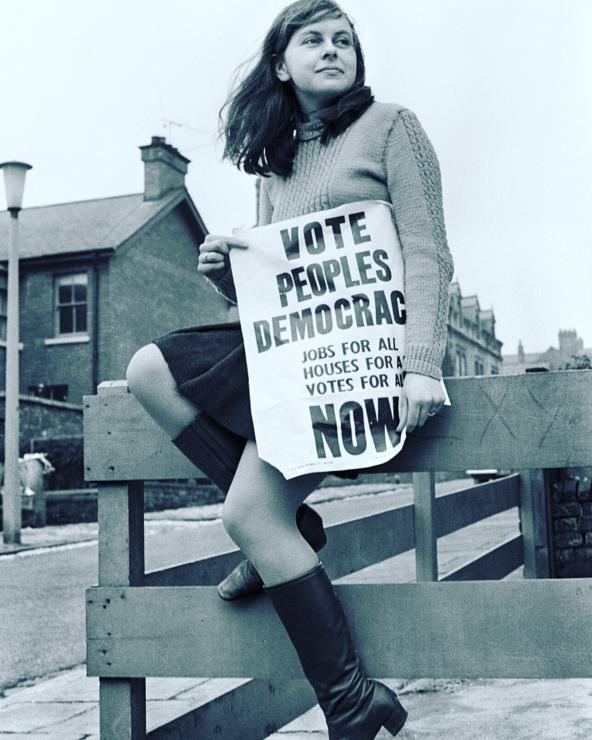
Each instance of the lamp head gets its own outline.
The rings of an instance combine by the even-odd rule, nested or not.
[[[0,163],[0,169],[3,169],[4,173],[5,189],[6,193],[7,209],[14,214],[18,212],[21,208],[24,189],[25,177],[26,173],[32,166],[23,162],[12,161],[8,162]]]

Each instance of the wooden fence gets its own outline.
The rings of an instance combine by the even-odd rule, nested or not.
[[[380,677],[592,677],[592,581],[588,579],[551,580],[545,469],[587,465],[592,461],[592,370],[529,375],[447,379],[452,404],[410,437],[401,455],[375,471],[414,471],[414,503],[331,526],[322,562],[333,579],[415,548],[417,583],[353,583],[336,586],[369,675]],[[152,738],[263,738],[315,704],[314,695],[302,676],[295,654],[267,598],[257,597],[227,604],[218,597],[215,586],[242,557],[238,550],[148,573],[144,569],[143,480],[193,477],[195,470],[127,391],[124,381],[101,383],[98,394],[84,399],[85,457],[86,479],[98,483],[99,533],[99,585],[87,591],[87,658],[89,675],[100,676],[101,740],[145,737],[145,676],[244,677],[250,679],[221,697],[149,733]],[[521,531],[438,581],[437,538],[514,506],[519,506]],[[516,471],[507,477],[435,498],[435,471],[499,467]],[[523,562],[525,580],[498,580],[519,567]]]

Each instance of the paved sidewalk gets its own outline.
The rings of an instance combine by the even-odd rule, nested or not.
[[[13,740],[24,738],[31,740],[81,740],[85,738],[99,739],[99,679],[86,677],[86,666],[80,666],[71,670],[62,672],[31,687],[11,690],[5,699],[0,700],[0,739]],[[249,679],[168,678],[164,679],[147,679],[147,727],[148,731],[237,687]]]
[[[592,679],[452,681],[426,679],[409,681],[387,679],[386,683],[400,694],[410,716],[405,729],[399,736],[402,740],[430,738],[445,740],[535,740],[577,740],[592,737]],[[8,691],[0,701],[0,737],[12,740],[79,740],[98,737],[98,679],[86,677],[84,665],[61,672],[29,686],[22,685]],[[147,679],[147,720],[149,729],[233,689],[248,679]],[[411,501],[412,491],[400,488],[395,494],[389,485],[370,484],[364,488],[319,489],[310,499],[322,514],[327,524],[392,506],[394,502],[402,505]],[[517,530],[517,511],[509,510],[439,540],[439,562],[442,575]],[[341,579],[341,583],[361,579],[410,581],[414,579],[414,557],[411,551]],[[278,740],[321,740],[327,737],[321,710],[315,707],[269,737]],[[96,524],[32,531],[37,547],[53,547],[96,537]],[[148,514],[148,527],[166,526],[167,521],[210,519],[219,516],[211,506]],[[521,578],[520,568],[508,578]],[[8,557],[28,556],[30,552],[21,552]],[[451,486],[445,485],[438,491],[449,490]],[[387,732],[378,737],[389,737]]]
[[[589,740],[592,736],[592,679],[526,680],[437,681],[424,679],[408,683],[401,688],[398,682],[386,679],[385,683],[396,690],[409,714],[404,730],[397,736],[397,740],[508,740]],[[324,740],[327,736],[321,709],[316,707],[269,737],[271,740]],[[386,739],[392,736],[383,729],[377,737]]]
[[[592,679],[452,681],[422,679],[409,682],[385,679],[385,683],[398,692],[410,715],[405,730],[398,735],[403,740],[555,740],[588,740],[592,735]],[[0,738],[8,740],[98,740],[98,679],[86,677],[84,665],[57,675],[29,688],[12,691],[6,699],[0,701]],[[236,687],[248,679],[169,678],[165,679],[147,679],[147,731]],[[316,706],[270,736],[270,740],[324,740],[327,736],[322,711]],[[377,738],[389,738],[389,734],[383,731]]]

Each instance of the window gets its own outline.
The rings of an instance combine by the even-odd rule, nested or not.
[[[87,333],[87,273],[80,273],[71,275],[59,276],[56,281],[56,335]]]
[[[455,355],[455,376],[467,376],[467,364],[466,355],[464,351],[458,348]]]
[[[7,289],[4,287],[0,287],[0,340],[6,341],[6,333],[7,311]]]
[[[474,364],[475,370],[475,375],[478,376],[484,375],[484,364],[481,359],[476,359]]]
[[[497,366],[496,365],[492,365],[491,368],[491,374],[493,375],[497,375],[499,374],[499,370]]]
[[[68,385],[47,385],[43,383],[29,386],[29,393],[34,396],[59,401],[67,401],[68,391]]]

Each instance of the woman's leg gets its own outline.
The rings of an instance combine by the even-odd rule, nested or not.
[[[145,409],[170,435],[175,446],[225,492],[230,488],[245,442],[222,428],[206,414],[201,414],[197,405],[180,393],[166,361],[157,345],[149,344],[137,351],[128,365],[127,378],[130,390]],[[248,561],[242,561],[219,585],[220,595],[227,600],[262,591],[261,577]],[[321,518],[311,509],[303,504],[297,518],[297,526],[304,537],[317,551],[323,547],[326,541]]]
[[[247,442],[241,456],[224,505],[223,518],[227,531],[256,567],[266,585],[268,595],[298,653],[304,672],[314,689],[327,720],[330,738],[346,737],[373,738],[381,725],[396,735],[405,722],[406,714],[392,691],[364,676],[352,644],[344,614],[327,577],[313,549],[301,535],[296,525],[296,511],[304,499],[322,480],[323,475],[310,475],[286,481],[278,471],[258,457],[254,442]],[[151,416],[174,438],[181,436],[194,425],[200,410],[179,392],[162,354],[156,345],[148,345],[137,352],[130,363],[127,376],[130,389]]]
[[[198,406],[180,392],[161,350],[154,344],[149,344],[136,352],[129,364],[127,372],[128,385],[133,394],[148,413],[171,436],[173,444],[216,485],[225,492],[231,483],[244,446],[244,439],[229,432],[207,414],[201,412]]]
[[[129,389],[151,417],[173,438],[177,437],[196,417],[199,412],[198,406],[185,396],[179,392],[176,382],[160,349],[156,344],[152,343],[143,347],[136,352],[129,363],[126,376]]]
[[[259,458],[254,442],[247,442],[224,506],[223,519],[227,531],[260,573],[268,596],[296,649],[305,675],[314,689],[326,719],[331,740],[348,738],[371,740],[383,725],[393,736],[401,730],[407,715],[395,693],[382,684],[367,678],[358,659],[343,610],[330,581],[314,551],[302,537],[295,526],[295,511],[302,501],[319,483],[323,476],[319,474],[308,475],[287,481],[277,470]]]
[[[279,471],[258,457],[255,443],[248,440],[227,495],[222,515],[224,525],[229,534],[258,571],[266,587],[290,580],[311,570],[319,561],[315,551],[302,536],[296,525],[296,511],[304,499],[316,488],[323,478],[323,474],[310,474],[287,481]]]

